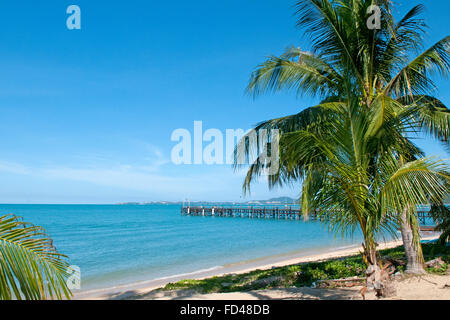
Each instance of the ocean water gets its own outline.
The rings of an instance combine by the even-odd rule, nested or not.
[[[135,283],[183,274],[191,275],[202,270],[211,270],[225,266],[268,257],[294,254],[315,254],[334,248],[342,247],[362,243],[359,235],[352,238],[336,238],[319,222],[310,222],[285,220],[181,216],[179,205],[0,205],[0,215],[11,213],[23,217],[25,221],[44,227],[52,238],[57,249],[70,257],[70,263],[81,268],[81,290],[83,291]]]

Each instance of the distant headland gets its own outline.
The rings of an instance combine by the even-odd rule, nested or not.
[[[271,198],[267,200],[252,200],[240,202],[238,201],[188,201],[190,200],[182,201],[176,201],[178,202],[170,201],[161,201],[139,202],[129,202],[117,203],[117,205],[151,205],[155,204],[168,205],[178,205],[185,204],[188,202],[193,206],[200,205],[227,204],[231,204],[236,205],[234,204],[251,205],[298,205],[299,201],[296,199],[288,197],[279,197],[275,198]]]

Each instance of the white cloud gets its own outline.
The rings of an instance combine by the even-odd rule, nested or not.
[[[30,169],[25,166],[21,164],[10,162],[8,162],[0,161],[0,172],[3,172],[17,174],[21,174],[25,175],[30,173],[31,172]]]
[[[147,163],[141,165],[131,164],[119,164],[107,159],[92,161],[87,160],[75,165],[55,165],[49,164],[38,166],[29,166],[19,163],[0,161],[0,171],[23,176],[20,180],[14,177],[12,181],[21,181],[20,184],[15,184],[15,194],[36,194],[35,198],[40,198],[36,195],[44,188],[49,196],[53,194],[63,195],[69,199],[72,195],[77,194],[76,202],[83,202],[79,197],[84,193],[86,198],[95,196],[99,201],[112,202],[125,201],[142,197],[142,201],[151,200],[180,200],[184,199],[220,201],[225,200],[239,200],[242,196],[242,182],[246,171],[239,171],[234,173],[230,166],[176,166],[170,163],[158,149],[153,150],[154,157],[147,159]],[[261,183],[254,186],[252,190],[252,198],[265,198],[278,194],[278,191],[269,192],[265,180],[263,178]],[[25,181],[34,181],[33,187]],[[120,198],[116,200],[117,194]]]
[[[48,180],[88,182],[88,183],[106,187],[112,187],[124,190],[133,190],[143,192],[172,195],[176,194],[180,197],[185,194],[194,196],[222,190],[226,184],[232,182],[232,174],[210,175],[212,174],[198,174],[170,175],[170,170],[166,170],[167,174],[161,173],[159,169],[162,165],[167,164],[167,161],[160,159],[147,166],[121,165],[85,166],[60,166],[30,167],[18,163],[4,162],[0,162],[0,172],[4,172],[34,177],[48,184]]]

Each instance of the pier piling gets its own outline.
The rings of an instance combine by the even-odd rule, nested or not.
[[[246,208],[238,207],[219,207],[215,206],[209,207],[204,206],[198,207],[182,206],[181,211],[181,215],[202,216],[232,217],[267,219],[280,219],[284,218],[286,220],[302,220],[303,215],[300,208],[285,207],[269,207],[271,208],[263,207],[254,207],[250,206]],[[419,210],[417,213],[417,217],[422,227],[422,231],[429,231],[434,229],[434,223],[428,211]],[[324,216],[320,216],[317,212],[314,212],[309,215],[308,220],[317,221],[324,221]]]

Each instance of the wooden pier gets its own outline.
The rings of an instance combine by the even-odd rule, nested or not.
[[[241,218],[268,219],[300,220],[303,220],[303,215],[299,207],[295,208],[290,206],[276,207],[255,207],[251,206],[245,207],[232,207],[210,206],[183,206],[181,209],[181,215],[199,216],[218,217]],[[429,231],[435,227],[430,225],[431,217],[427,211],[418,211],[417,216],[424,231]],[[308,215],[308,220],[316,221],[317,220],[324,220],[315,213]]]
[[[222,217],[256,218],[261,219],[274,219],[299,220],[302,216],[301,210],[290,207],[227,207],[182,207],[181,211],[182,215]]]

